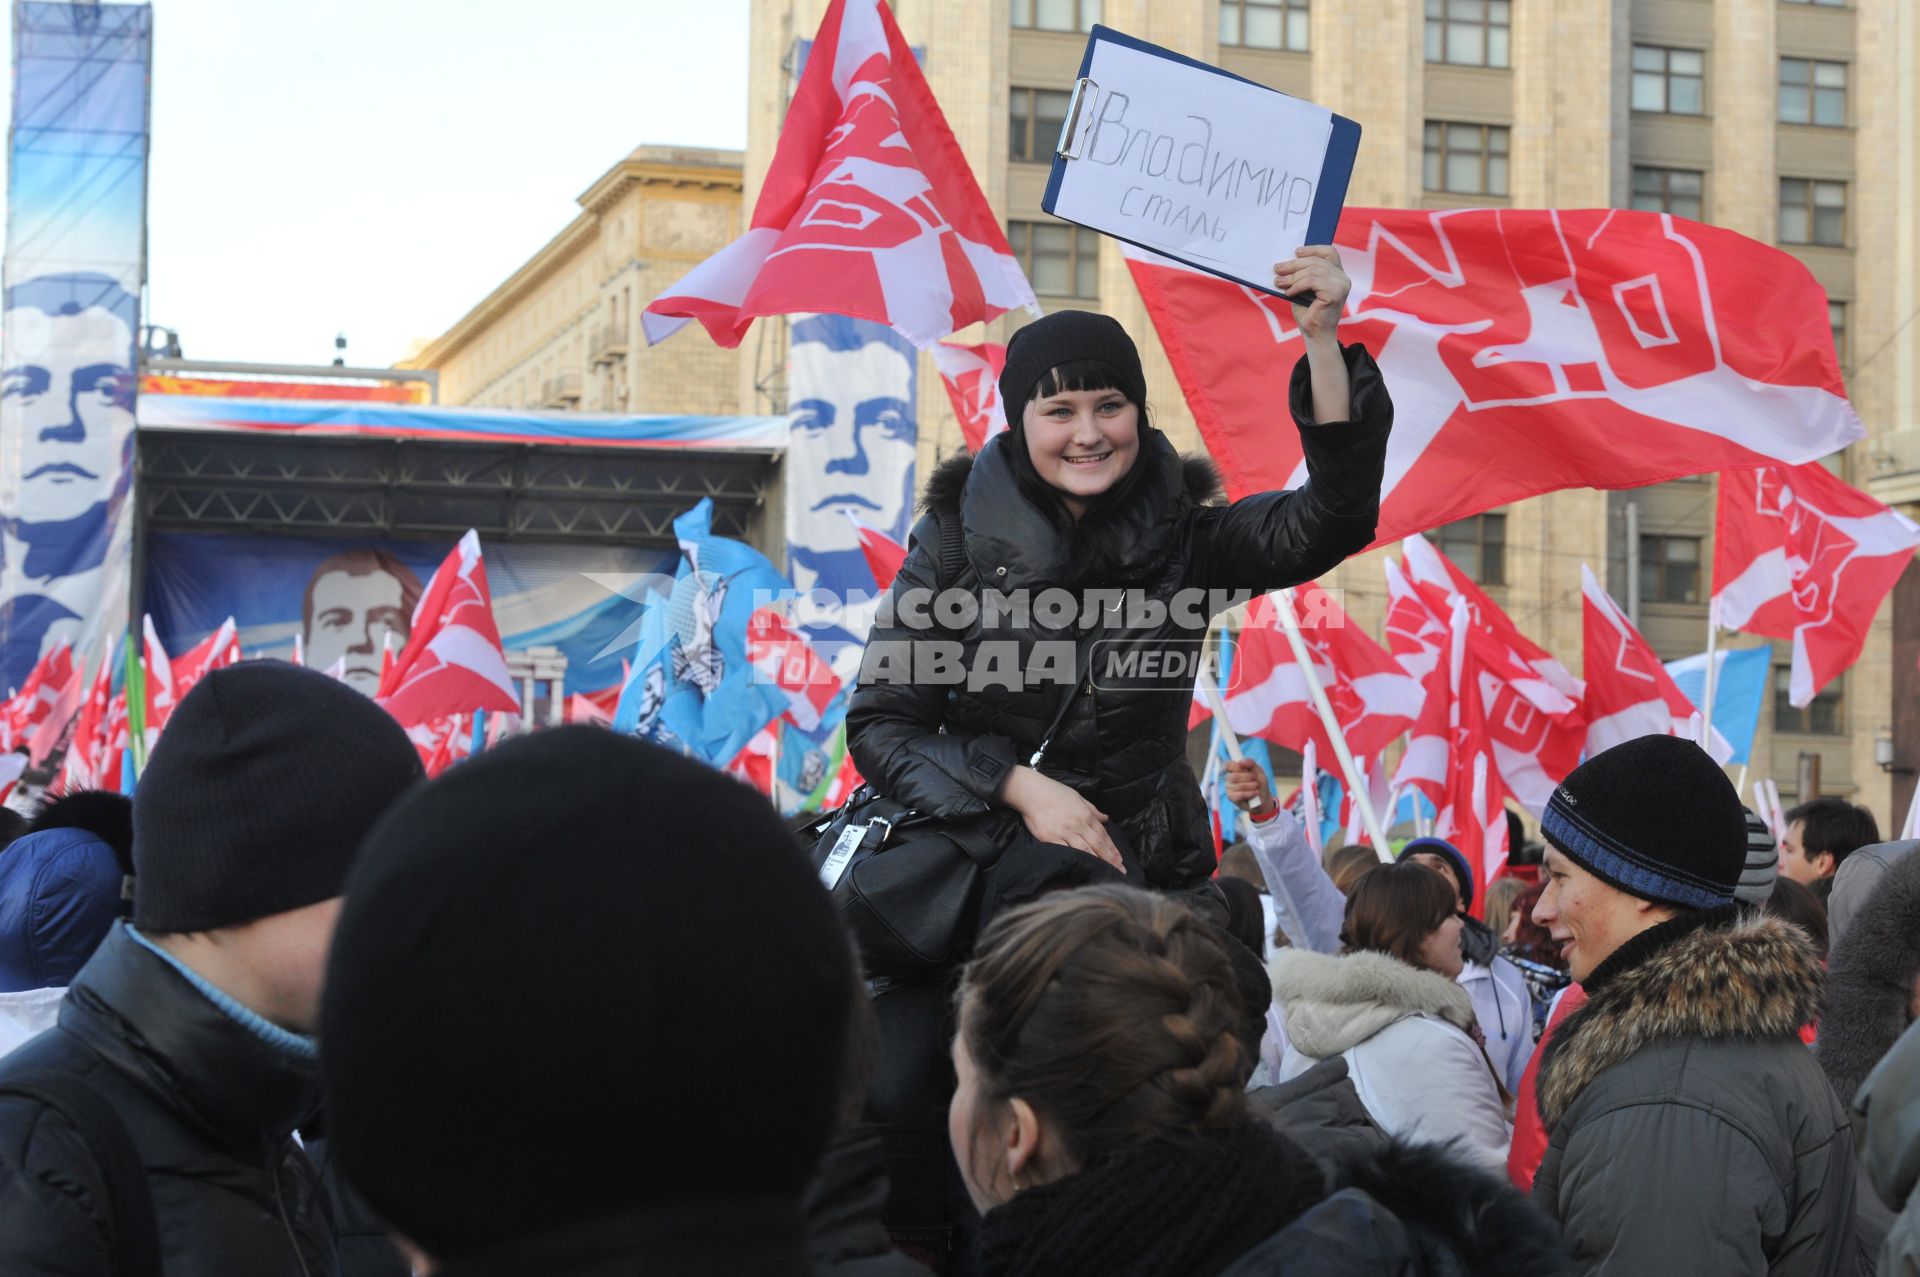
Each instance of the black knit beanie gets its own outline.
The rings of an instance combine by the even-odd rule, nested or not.
[[[458,1259],[614,1214],[674,1201],[751,1196],[799,1199],[834,1123],[854,980],[849,947],[824,888],[775,811],[758,795],[717,771],[651,744],[596,728],[569,726],[502,744],[403,799],[372,834],[352,875],[330,958],[319,1031],[330,1137],[345,1173],[384,1218],[439,1259]]]
[[[1596,877],[1637,898],[1687,908],[1712,908],[1732,902],[1748,854],[1746,815],[1733,786],[1719,766],[1693,742],[1674,736],[1652,735],[1625,741],[1585,761],[1552,793],[1541,820],[1546,840]]]
[[[138,780],[133,807],[135,888],[134,924],[145,930],[183,932],[217,930],[337,897],[362,840],[376,820],[423,773],[418,754],[397,721],[364,694],[320,672],[277,661],[256,659],[216,671],[198,682],[171,715]]]
[[[1135,405],[1145,407],[1145,380],[1136,346],[1124,327],[1110,316],[1083,311],[1070,310],[1051,313],[1017,330],[1009,340],[1005,365],[998,382],[1009,426],[1018,427],[1023,409],[1041,380],[1054,368],[1079,360],[1093,360],[1110,366],[1118,376],[1118,389]]]

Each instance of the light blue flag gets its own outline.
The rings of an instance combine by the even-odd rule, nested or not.
[[[1748,764],[1769,682],[1772,659],[1771,647],[1764,646],[1721,650],[1715,654],[1720,664],[1715,692],[1713,725],[1734,749],[1730,763]],[[1665,667],[1695,708],[1704,708],[1707,666],[1705,653],[1667,663]]]
[[[764,727],[787,709],[787,696],[775,683],[757,676],[747,652],[748,618],[756,608],[792,596],[789,581],[752,546],[711,535],[712,500],[704,499],[674,522],[683,557],[669,597],[648,599],[642,618],[635,660],[615,713],[613,729],[646,738],[723,767]]]

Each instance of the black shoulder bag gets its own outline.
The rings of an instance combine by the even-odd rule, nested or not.
[[[963,957],[972,945],[985,872],[997,862],[1005,848],[991,835],[992,819],[959,825],[917,812],[863,784],[840,808],[825,813],[801,831],[802,841],[812,838],[812,859],[861,955],[868,978],[900,984],[936,973]],[[940,516],[940,587],[957,580],[964,565],[963,533],[957,519]],[[1068,688],[1028,765],[1037,767],[1082,687],[1078,677]]]

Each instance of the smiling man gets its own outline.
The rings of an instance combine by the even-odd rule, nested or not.
[[[1549,1038],[1538,1077],[1539,1113],[1552,1135],[1533,1184],[1536,1201],[1561,1222],[1584,1273],[1693,1273],[1841,1274],[1855,1271],[1853,1138],[1847,1113],[1797,1033],[1819,1013],[1823,975],[1805,934],[1780,920],[1733,904],[1745,862],[1746,820],[1734,788],[1705,752],[1679,737],[1649,736],[1622,743],[1589,759],[1555,789],[1542,819],[1547,885],[1532,917],[1551,934],[1588,998]]]
[[[108,276],[77,273],[36,277],[14,285],[5,293],[5,354],[0,376],[0,525],[4,532],[4,576],[0,578],[0,683],[17,686],[51,640],[79,638],[78,626],[100,606],[101,572],[112,533],[111,511],[127,492],[128,458],[134,427],[136,299]]]

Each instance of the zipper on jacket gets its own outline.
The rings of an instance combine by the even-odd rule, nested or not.
[[[286,1165],[286,1154],[287,1146],[283,1144],[270,1170],[274,1185],[276,1210],[300,1268],[303,1277],[314,1277],[289,1216],[286,1206],[282,1174]]]

